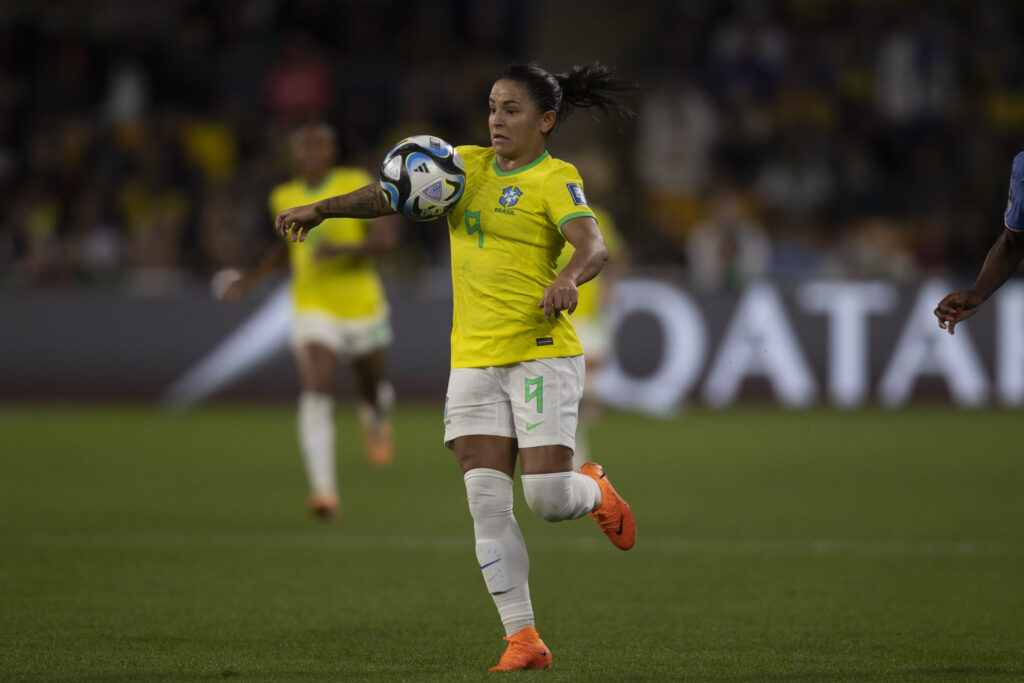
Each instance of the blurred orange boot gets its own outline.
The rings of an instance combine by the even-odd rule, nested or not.
[[[340,510],[340,502],[337,494],[326,492],[319,492],[311,495],[308,502],[309,509],[313,515],[319,518],[327,520],[334,519],[338,514]]]
[[[394,457],[393,432],[390,420],[384,416],[371,420],[368,424],[364,424],[363,431],[364,447],[368,460],[377,467],[384,467],[390,465]]]

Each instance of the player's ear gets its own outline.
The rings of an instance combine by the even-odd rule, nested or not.
[[[556,112],[553,110],[549,110],[542,113],[540,118],[541,126],[541,131],[545,136],[552,130],[555,124],[557,116]]]

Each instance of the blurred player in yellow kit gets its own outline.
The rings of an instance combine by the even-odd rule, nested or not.
[[[340,506],[335,465],[334,389],[340,359],[349,358],[358,397],[357,407],[367,457],[374,465],[385,466],[393,459],[392,431],[389,416],[395,394],[385,375],[385,351],[391,340],[387,300],[371,256],[394,249],[398,240],[397,217],[386,217],[373,221],[348,218],[326,219],[309,244],[300,246],[284,240],[273,244],[256,267],[245,273],[226,290],[225,300],[236,301],[258,280],[291,262],[294,316],[291,341],[302,384],[297,416],[299,441],[311,491],[309,506],[314,514],[328,519],[338,514]],[[336,136],[325,124],[309,124],[296,129],[289,138],[290,151],[300,175],[272,189],[268,203],[272,217],[289,207],[349,192],[374,181],[363,169],[334,166]]]

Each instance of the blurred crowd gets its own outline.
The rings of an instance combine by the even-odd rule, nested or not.
[[[609,16],[595,23],[592,54],[557,53],[560,32],[540,29],[540,0],[277,0],[125,2],[121,0],[36,3],[16,0],[0,4],[0,288],[23,288],[80,284],[128,286],[142,292],[163,292],[205,281],[218,269],[250,264],[272,237],[266,199],[269,188],[291,175],[284,137],[297,122],[322,119],[336,128],[344,161],[373,169],[393,142],[407,134],[430,131],[457,143],[487,144],[485,97],[494,78],[508,62],[541,54],[563,54],[564,63],[543,63],[553,70],[599,58],[641,85],[633,99],[638,119],[620,135],[605,129],[584,149],[568,135],[564,157],[602,158],[602,182],[587,185],[590,200],[611,212],[638,268],[667,268],[700,288],[739,288],[758,277],[884,277],[907,282],[930,273],[958,275],[974,270],[1001,227],[1011,158],[1024,146],[1024,4],[1008,1],[767,0],[581,3]],[[405,275],[446,262],[446,231],[410,228],[390,268]],[[617,32],[616,14],[629,12],[637,31]]]
[[[661,255],[688,262],[695,285],[735,287],[766,274],[781,280],[811,276],[880,277],[909,281],[930,273],[959,274],[975,269],[1001,228],[1011,161],[1024,142],[1024,63],[1021,59],[1024,3],[989,1],[903,2],[794,0],[789,2],[735,2],[722,12],[714,3],[674,3],[659,16],[645,61],[647,69],[634,156],[638,181],[647,191],[644,225],[662,240]]]

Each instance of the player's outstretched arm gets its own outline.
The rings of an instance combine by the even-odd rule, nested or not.
[[[378,183],[373,183],[347,194],[335,196],[310,204],[289,208],[279,213],[276,219],[276,229],[285,237],[290,237],[291,241],[304,241],[309,232],[327,218],[360,218],[369,219],[395,214]]]
[[[236,271],[228,275],[231,279],[217,284],[211,283],[216,297],[230,303],[236,303],[256,284],[270,274],[286,266],[288,261],[287,251],[284,244],[278,242],[269,246],[260,261],[254,268],[241,272]]]
[[[940,328],[948,330],[949,334],[954,334],[955,325],[975,314],[986,300],[1007,281],[1024,258],[1024,233],[1011,230],[1006,228],[990,249],[972,289],[953,292],[942,299],[934,312],[937,318]]]
[[[569,262],[556,276],[554,280],[545,290],[538,307],[543,308],[546,318],[558,317],[560,311],[565,310],[571,315],[578,305],[579,295],[577,287],[595,277],[601,270],[609,257],[609,253],[597,223],[592,217],[586,216],[567,220],[562,227],[562,231],[566,238],[574,247],[574,252]]]

